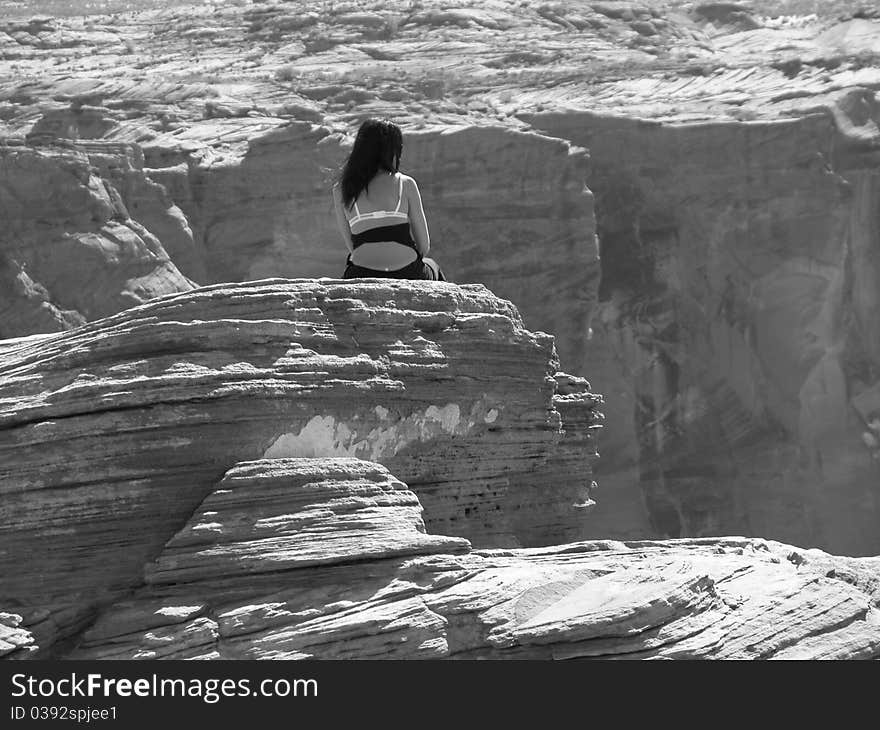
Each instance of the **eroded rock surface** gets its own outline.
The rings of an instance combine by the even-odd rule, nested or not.
[[[542,549],[471,551],[465,540],[426,535],[415,495],[377,464],[342,458],[262,460],[235,465],[145,571],[145,585],[132,596],[107,609],[85,633],[70,658],[178,659],[431,658],[701,658],[854,659],[880,656],[879,560],[837,558],[818,551],[803,551],[773,542],[735,538],[649,542],[582,542]]]
[[[33,633],[21,627],[22,619],[21,615],[5,612],[0,614],[0,659],[17,659],[26,658],[33,652],[37,651],[39,647],[35,643]]]
[[[387,115],[403,123],[407,141],[403,165],[421,184],[437,257],[458,282],[480,281],[517,304],[528,327],[555,333],[563,369],[589,378],[611,397],[600,477],[605,489],[591,526],[593,538],[750,534],[852,554],[879,553],[880,361],[877,338],[878,137],[880,21],[875,10],[853,0],[753,0],[747,3],[633,2],[427,0],[404,8],[380,2],[236,2],[208,5],[150,1],[131,14],[124,0],[94,2],[82,18],[53,0],[40,0],[40,8],[66,17],[29,17],[37,8],[4,5],[0,50],[0,136],[36,148],[101,140],[144,150],[144,177],[161,186],[190,229],[192,243],[172,219],[131,215],[157,236],[182,272],[199,283],[277,276],[337,276],[344,256],[326,190],[358,122],[367,115]],[[0,261],[0,326],[7,335],[66,329],[91,316],[69,302],[80,293],[57,294],[21,261]],[[130,302],[112,293],[116,309]]]
[[[348,456],[378,461],[407,482],[425,507],[425,520],[432,534],[460,536],[484,546],[544,545],[579,538],[589,506],[599,401],[585,380],[559,374],[552,336],[526,331],[515,308],[481,286],[392,281],[275,280],[249,284],[215,286],[157,300],[67,332],[6,341],[0,353],[0,571],[5,577],[0,604],[22,616],[42,647],[77,631],[99,605],[141,582],[141,570],[237,462],[266,458]],[[420,538],[422,548],[435,538]]]
[[[67,147],[0,146],[0,210],[4,219],[0,239],[0,337],[7,338],[39,332],[61,331],[162,295],[192,289],[194,285],[180,271],[156,236],[129,212],[140,208],[159,225],[154,227],[170,245],[175,243],[174,226],[183,238],[189,229],[179,210],[167,198],[164,189],[144,178],[139,149],[120,145],[94,145],[89,148]],[[173,249],[184,261],[186,252]]]

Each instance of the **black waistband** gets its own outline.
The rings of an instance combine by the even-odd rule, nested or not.
[[[400,223],[402,224],[375,227],[351,236],[353,247],[356,248],[364,243],[377,242],[395,242],[417,250],[415,243],[411,235],[409,223]]]

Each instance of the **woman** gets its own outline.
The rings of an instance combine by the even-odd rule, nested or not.
[[[360,126],[352,150],[333,189],[334,206],[339,227],[349,253],[343,279],[366,277],[441,280],[445,279],[436,262],[426,256],[430,247],[430,240],[419,191],[414,179],[399,172],[399,164],[403,146],[401,129],[395,124],[386,120],[369,119]]]

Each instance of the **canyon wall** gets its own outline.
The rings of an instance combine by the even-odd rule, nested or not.
[[[871,110],[874,94],[866,91],[843,94],[831,110],[789,120],[672,125],[583,114],[542,114],[532,118],[534,125],[591,149],[590,185],[597,193],[597,227],[601,241],[602,277],[590,356],[590,375],[609,393],[608,427],[603,435],[601,481],[605,486],[597,535],[641,535],[768,534],[799,544],[821,545],[842,553],[874,554],[880,551],[876,405],[878,356],[876,327],[872,323],[877,311],[880,135],[872,114],[853,120],[851,109],[860,103]]]
[[[60,146],[54,137],[50,146],[0,145],[0,209],[4,218],[0,241],[0,337],[12,337],[38,332],[60,331],[143,302],[160,295],[193,289],[193,283],[181,274],[162,242],[183,260],[187,252],[174,247],[181,239],[193,245],[185,218],[169,200],[164,189],[148,180],[143,174],[141,153],[137,147],[108,143]],[[138,219],[138,208],[152,218],[153,230],[148,230]]]

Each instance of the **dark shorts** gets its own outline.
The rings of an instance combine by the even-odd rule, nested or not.
[[[356,265],[348,261],[343,275],[343,279],[362,278],[380,278],[445,281],[445,277],[438,266],[437,271],[420,257],[412,263],[400,269],[388,271],[371,269]]]

